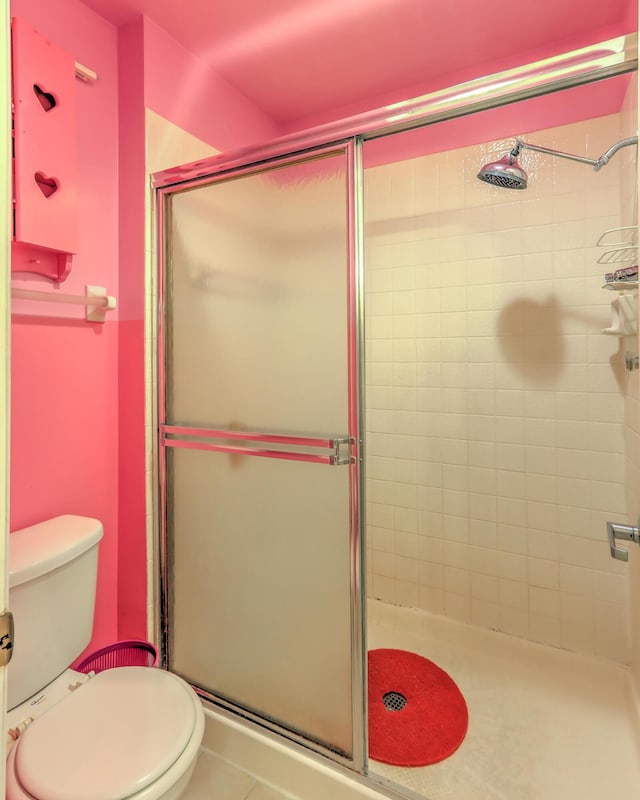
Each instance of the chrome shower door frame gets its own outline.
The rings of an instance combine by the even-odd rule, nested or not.
[[[159,603],[158,635],[163,665],[170,665],[169,624],[170,584],[168,553],[169,541],[167,508],[168,490],[167,451],[172,448],[194,449],[346,467],[349,471],[349,552],[351,636],[352,749],[349,757],[282,725],[196,687],[202,697],[213,704],[329,758],[334,762],[363,773],[367,762],[367,683],[365,641],[365,609],[363,521],[364,474],[363,439],[363,297],[362,216],[362,144],[354,138],[295,152],[272,153],[266,158],[239,164],[236,158],[226,164],[218,160],[210,173],[155,185],[158,264],[157,420],[158,424],[158,492],[159,514],[158,530],[160,571],[158,591]],[[288,436],[167,425],[167,264],[170,238],[169,199],[175,193],[247,176],[270,169],[342,153],[345,159],[347,183],[346,209],[347,273],[345,286],[347,311],[348,431],[336,431],[333,438],[321,439],[309,436]]]

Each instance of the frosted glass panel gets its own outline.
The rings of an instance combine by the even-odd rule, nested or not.
[[[348,755],[351,750],[351,669],[348,529],[348,468],[175,449],[169,452],[172,493],[169,499],[175,540],[171,566],[173,593],[170,652],[172,668],[194,683]]]
[[[242,429],[342,433],[347,429],[347,351],[346,346],[347,276],[346,181],[343,153],[201,187],[173,196],[171,213],[170,306],[167,336],[170,391],[167,401],[167,419],[170,423],[195,424],[208,423]]]
[[[199,687],[350,758],[353,750],[352,611],[350,507],[352,468],[234,453],[185,449],[174,439],[167,448],[167,493],[169,666]],[[165,276],[166,412],[163,422],[194,443],[190,430],[206,428],[268,434],[331,438],[354,434],[349,430],[347,297],[348,291],[347,182],[344,150],[273,169],[248,172],[174,194],[168,205],[169,239]],[[243,439],[208,439],[212,446],[245,446]],[[295,443],[280,449],[298,449]]]

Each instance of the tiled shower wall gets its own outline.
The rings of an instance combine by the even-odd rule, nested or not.
[[[629,376],[624,366],[624,350],[637,347],[626,338],[601,333],[611,322],[611,301],[616,295],[601,288],[606,267],[597,261],[609,248],[595,246],[604,231],[630,224],[621,186],[636,178],[619,157],[597,174],[584,165],[527,152],[520,157],[531,178],[526,192],[507,191],[478,182],[478,167],[508,151],[513,140],[506,140],[369,168],[365,178],[365,263],[366,323],[368,572],[370,595],[390,603],[412,607],[575,651],[628,662],[630,657],[629,607],[626,565],[609,557],[605,526],[607,519],[625,520],[624,408]],[[597,156],[625,135],[621,115],[613,115],[524,135],[531,140],[554,149]]]
[[[630,374],[625,401],[625,465],[627,521],[637,526],[640,512],[640,370],[635,370]],[[636,707],[640,710],[640,548],[629,546],[629,561],[628,568],[630,588],[631,641],[631,661],[636,697]],[[637,194],[637,151],[634,147],[627,155],[627,162],[621,166],[636,175],[636,183],[628,182],[623,191],[623,204],[635,214],[635,219],[630,219],[629,224],[638,225]],[[638,88],[637,73],[633,74],[626,96],[622,112],[623,126],[630,131],[638,120]],[[638,352],[638,336],[631,344],[630,351]]]

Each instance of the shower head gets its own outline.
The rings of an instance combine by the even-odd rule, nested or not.
[[[544,154],[571,160],[590,165],[596,172],[607,164],[613,155],[625,147],[638,144],[638,137],[634,136],[623,139],[616,143],[597,159],[593,159],[529,143],[517,138],[514,146],[511,151],[496,162],[491,162],[482,167],[476,177],[480,180],[502,188],[519,189],[525,189],[527,185],[527,174],[519,165],[516,159],[522,149],[527,149]]]
[[[526,189],[527,185],[527,174],[519,165],[516,158],[517,152],[512,152],[504,155],[501,159],[484,165],[477,174],[478,179],[487,183],[504,188],[515,189]]]

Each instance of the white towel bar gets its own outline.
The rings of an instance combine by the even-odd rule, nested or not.
[[[116,298],[107,294],[104,287],[86,285],[85,295],[75,295],[58,293],[54,291],[42,291],[12,287],[11,292],[12,299],[19,299],[87,306],[86,320],[96,322],[105,322],[106,312],[116,308]]]

